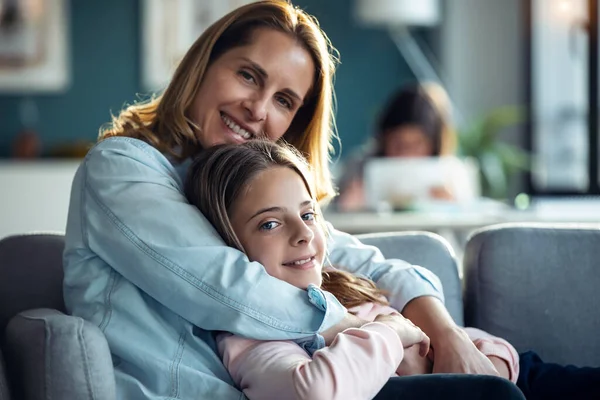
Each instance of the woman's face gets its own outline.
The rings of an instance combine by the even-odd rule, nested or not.
[[[422,129],[416,125],[405,125],[393,129],[384,134],[383,142],[384,157],[428,157],[433,155],[433,143]]]
[[[313,83],[315,71],[315,66],[309,52],[302,47],[295,39],[281,32],[266,27],[255,30],[250,44],[234,48],[223,54],[209,66],[190,110],[190,117],[201,129],[195,133],[203,148],[225,143],[242,143],[253,138],[261,137],[276,141],[286,132],[298,110],[302,105]]]
[[[233,204],[230,219],[234,232],[239,239],[249,259],[261,263],[265,268],[268,274],[302,289],[306,289],[310,283],[320,286],[322,268],[325,252],[325,237],[321,224],[316,222],[315,201],[311,197],[302,179],[295,170],[285,167],[272,167],[258,174]]]

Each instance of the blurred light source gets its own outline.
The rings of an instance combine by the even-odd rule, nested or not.
[[[355,13],[357,20],[366,25],[386,26],[391,27],[412,25],[425,26],[432,26],[438,24],[440,19],[439,4],[439,0],[356,0],[355,7]]]
[[[567,12],[571,11],[572,7],[573,6],[571,1],[569,0],[560,0],[559,5],[559,9],[563,12]]]

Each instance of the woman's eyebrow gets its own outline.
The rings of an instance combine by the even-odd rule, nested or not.
[[[267,80],[268,78],[268,74],[265,69],[255,62],[245,57],[241,57],[241,59],[251,65],[252,69],[262,77],[262,79]],[[302,104],[304,101],[302,97],[291,89],[287,88],[281,91],[295,98]]]

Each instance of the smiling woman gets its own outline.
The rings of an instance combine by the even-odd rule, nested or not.
[[[258,262],[250,262],[240,248],[228,247],[205,216],[187,201],[182,188],[191,158],[213,145],[242,143],[256,137],[287,142],[307,158],[316,202],[326,200],[335,195],[328,167],[328,153],[334,133],[332,83],[336,59],[330,43],[313,18],[285,0],[262,0],[238,8],[208,27],[185,54],[165,92],[149,101],[128,106],[101,130],[99,143],[90,150],[73,180],[64,257],[64,297],[68,311],[99,326],[105,335],[115,362],[117,397],[126,399],[201,398],[239,399],[241,394],[218,356],[213,331],[225,331],[254,339],[297,340],[310,352],[322,347],[347,327],[362,325],[363,321],[348,313],[335,297],[318,287],[298,288],[269,275]],[[439,339],[435,360],[442,365],[461,365],[455,371],[440,367],[440,372],[494,372],[493,366],[481,363],[482,355],[460,332],[443,306],[440,282],[430,271],[398,260],[385,260],[377,249],[362,245],[357,239],[330,228],[329,258],[353,273],[376,278],[376,284],[390,293],[390,302],[432,332],[433,344]],[[318,252],[314,250],[282,255],[278,263],[298,265]],[[264,221],[262,233],[286,225],[284,220]],[[461,354],[461,363],[451,363],[455,354]],[[293,226],[301,226],[297,217]]]
[[[254,31],[248,45],[236,47],[217,58],[208,68],[204,79],[190,110],[190,116],[196,125],[195,133],[199,143],[205,148],[221,143],[239,143],[256,138],[266,138],[276,141],[282,137],[290,125],[296,113],[308,95],[314,81],[315,67],[310,54],[297,40],[287,34],[263,28]]]

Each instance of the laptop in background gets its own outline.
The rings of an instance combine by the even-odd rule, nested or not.
[[[438,208],[442,206],[456,206],[468,204],[478,199],[480,195],[477,165],[469,160],[461,160],[455,157],[425,157],[423,158],[373,158],[366,162],[364,172],[364,184],[366,204],[369,209],[378,210],[383,208],[400,209],[425,209]],[[432,189],[446,187],[455,197],[453,201],[439,199],[432,195]]]

